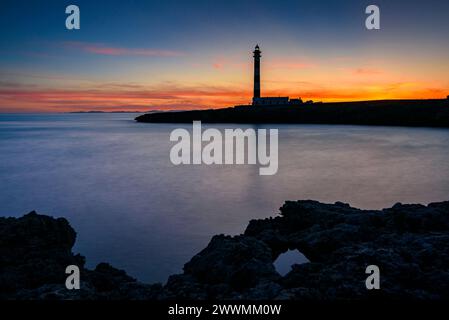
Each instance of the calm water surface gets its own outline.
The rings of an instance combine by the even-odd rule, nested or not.
[[[396,202],[421,203],[449,200],[449,129],[310,125],[279,125],[279,170],[275,176],[259,176],[258,166],[175,166],[170,163],[169,152],[172,144],[169,140],[169,132],[180,125],[162,124],[139,124],[132,120],[137,114],[71,114],[29,115],[0,115],[0,216],[20,216],[32,210],[49,215],[66,217],[78,233],[75,249],[87,257],[88,266],[92,267],[102,261],[106,261],[143,281],[152,282],[159,281],[164,282],[169,274],[181,272],[183,264],[206,245],[214,233],[237,234],[242,232],[250,219],[274,216],[285,200],[312,199],[328,202],[343,201],[357,207],[375,209],[391,206]],[[232,125],[219,125],[220,128],[232,128]],[[256,128],[269,128],[277,126],[257,126]]]

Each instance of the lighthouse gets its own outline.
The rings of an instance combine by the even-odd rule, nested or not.
[[[289,97],[261,97],[260,81],[260,64],[261,52],[259,46],[260,45],[256,45],[254,52],[253,50],[254,64],[254,89],[252,105],[255,106],[278,106],[295,104],[299,103],[300,99],[293,99],[290,101]]]
[[[253,50],[254,64],[254,88],[253,101],[261,97],[260,94],[260,64],[261,52],[259,46],[260,45],[256,45],[254,52]]]

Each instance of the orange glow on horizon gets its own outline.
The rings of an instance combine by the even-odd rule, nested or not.
[[[95,110],[100,111],[118,111],[183,110],[220,108],[243,104],[250,104],[252,99],[252,64],[249,58],[244,61],[212,57],[210,61],[199,63],[186,62],[183,72],[165,67],[159,72],[153,71],[154,76],[131,69],[118,70],[112,77],[104,75],[102,80],[91,80],[87,74],[85,79],[74,79],[60,75],[32,75],[16,73],[11,76],[20,80],[0,82],[0,112],[62,112]],[[447,64],[436,66],[430,62],[428,66],[414,65],[414,69],[396,64],[383,62],[360,63],[347,59],[329,58],[325,60],[298,58],[266,58],[262,65],[262,96],[288,96],[292,98],[325,102],[359,101],[395,99],[444,99],[449,93],[449,82],[446,75]],[[169,55],[178,53],[159,51],[134,51],[122,49],[111,50],[107,49],[112,56],[130,52],[137,55],[165,54]],[[118,78],[132,79],[133,82],[113,82]],[[91,46],[84,50],[93,50]],[[98,47],[102,50],[107,47]]]
[[[221,88],[187,89],[159,90],[161,91],[145,90],[62,90],[46,89],[40,90],[0,89],[0,112],[63,112],[92,110],[111,111],[137,111],[141,112],[151,110],[184,110],[218,108],[228,107],[241,104],[250,104],[252,97],[252,90],[235,90],[227,88]],[[422,88],[413,86],[408,89],[406,84],[401,84],[396,88],[381,86],[363,87],[359,89],[329,89],[281,90],[269,90],[263,91],[263,96],[288,96],[292,98],[301,97],[304,101],[309,100],[327,102],[356,101],[398,99],[442,99],[446,97],[448,91],[440,88]]]

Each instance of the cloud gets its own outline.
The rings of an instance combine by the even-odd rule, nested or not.
[[[243,62],[236,58],[232,57],[224,57],[220,56],[213,59],[212,63],[212,67],[218,70],[229,69],[239,69],[241,70],[250,67],[250,63],[248,62]]]
[[[83,42],[70,41],[62,43],[65,48],[81,50],[81,51],[93,54],[115,56],[135,56],[158,57],[177,57],[185,55],[185,53],[178,51],[156,49],[140,48],[133,48],[113,47],[98,43],[91,43]]]
[[[31,84],[27,84],[16,82],[10,81],[6,81],[0,80],[0,89],[5,88],[17,88],[21,87],[26,88],[34,87],[37,85]]]
[[[103,83],[88,88],[68,89],[60,89],[25,87],[0,87],[0,110],[14,106],[21,108],[27,107],[31,109],[66,111],[72,111],[80,109],[89,109],[114,110],[121,108],[142,110],[157,109],[189,109],[231,106],[237,103],[248,103],[252,92],[224,86],[210,86],[204,85],[186,86],[170,83],[166,83],[151,87],[135,84]]]
[[[316,67],[317,65],[318,64],[306,61],[301,61],[297,59],[281,59],[277,60],[270,60],[266,61],[266,68],[273,69],[285,69],[289,70],[298,69],[302,69]]]
[[[358,75],[379,75],[384,73],[385,72],[379,69],[371,68],[357,68],[353,70],[352,69],[352,73]]]
[[[278,69],[293,70],[311,68],[318,66],[316,63],[307,61],[301,61],[297,59],[276,59],[274,60],[268,60],[263,63],[263,68],[270,69]],[[244,69],[252,67],[252,62],[246,62],[248,63],[234,61],[230,59],[220,57],[215,59],[212,63],[213,68],[221,70],[225,68],[235,68]]]
[[[198,83],[194,85],[187,85],[175,82],[165,82],[154,85],[144,85],[136,83],[120,83],[110,82],[85,84],[75,88],[42,88],[33,84],[29,85],[3,81],[0,85],[0,112],[43,111],[111,110],[134,110],[145,111],[153,109],[162,110],[184,110],[225,107],[249,103],[252,96],[251,86],[243,87],[236,85],[214,85]],[[428,83],[402,82],[393,82],[378,84],[362,84],[354,85],[350,83],[327,84],[311,82],[278,81],[275,88],[268,86],[263,91],[263,96],[281,96],[300,97],[305,100],[326,101],[352,101],[359,100],[394,99],[444,98],[447,94],[447,90],[435,84]]]

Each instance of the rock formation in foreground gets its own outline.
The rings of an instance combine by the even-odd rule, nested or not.
[[[192,258],[184,267],[184,273],[171,276],[166,285],[156,284],[151,285],[143,284],[130,277],[123,271],[101,262],[94,270],[86,270],[83,256],[72,254],[71,250],[77,235],[65,219],[39,215],[33,212],[20,218],[0,218],[0,299],[286,299],[309,300],[374,299],[417,299],[432,300],[449,298],[449,201],[424,205],[397,205],[380,211],[355,209],[344,203],[326,204],[308,200],[294,202],[288,201],[280,209],[280,216],[262,220],[252,220],[243,235],[233,236],[215,235],[206,248]],[[276,258],[288,249],[297,249],[308,258],[311,262],[293,266],[291,271],[284,276],[278,274],[273,265]],[[64,269],[70,263],[80,266],[82,278],[81,290],[66,290]],[[376,265],[380,268],[381,290],[367,290],[365,284],[365,268],[369,265]]]

